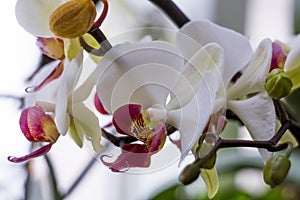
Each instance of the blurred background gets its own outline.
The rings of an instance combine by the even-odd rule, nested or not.
[[[7,157],[11,155],[23,155],[30,150],[30,144],[23,136],[19,128],[20,104],[19,98],[25,94],[24,88],[28,86],[27,78],[32,74],[39,62],[40,54],[35,44],[35,38],[24,30],[17,22],[15,18],[14,7],[17,0],[4,1],[0,11],[2,28],[0,32],[2,68],[0,75],[0,125],[1,130],[0,149],[0,199],[8,200],[31,199],[47,200],[54,199],[48,167],[44,158],[38,158],[28,164],[13,164],[7,161]],[[177,178],[182,168],[189,160],[178,168],[177,162],[171,162],[158,170],[141,173],[128,173],[120,174],[112,173],[109,169],[99,162],[86,150],[79,149],[73,141],[68,136],[59,140],[48,155],[52,161],[58,189],[68,194],[65,199],[77,200],[86,199],[131,200],[154,199],[207,199],[205,185],[201,179],[185,188],[177,184]],[[231,28],[244,34],[249,38],[254,48],[258,45],[259,41],[266,37],[286,42],[290,42],[295,34],[300,32],[300,0],[174,0],[190,19],[209,19],[218,24]],[[261,169],[263,165],[256,150],[243,148],[237,149],[222,150],[218,152],[217,164],[220,177],[220,190],[215,199],[299,199],[300,174],[298,169],[300,165],[299,148],[292,155],[292,167],[286,181],[279,187],[272,190],[263,182]],[[146,0],[109,0],[109,13],[102,27],[103,31],[108,38],[113,38],[125,32],[136,28],[151,27],[165,27],[172,30],[177,29],[168,18],[157,8]],[[230,122],[223,137],[242,137],[245,130],[234,122]],[[72,184],[83,171],[87,172],[77,186],[72,189]],[[27,197],[24,195],[27,185],[32,185]],[[294,101],[296,105],[299,98],[296,94],[290,101]],[[32,174],[29,182],[27,172],[28,166]]]

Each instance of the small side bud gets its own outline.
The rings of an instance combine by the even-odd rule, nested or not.
[[[93,24],[96,16],[96,10],[95,5],[92,0],[70,0],[63,4],[54,11],[50,17],[49,21],[50,29],[56,36],[64,38],[75,38],[81,36],[89,31]]]
[[[273,188],[282,183],[283,181],[286,177],[289,171],[290,167],[290,160],[286,157],[288,156],[280,155],[276,155],[278,156],[273,156],[273,157],[269,159],[265,165],[263,173],[263,177],[265,182]]]
[[[200,173],[200,169],[194,164],[190,164],[186,166],[183,170],[179,176],[178,180],[182,183],[182,184],[187,185],[193,182],[199,177]]]
[[[268,75],[265,84],[265,88],[269,95],[274,99],[279,99],[288,95],[289,95],[290,92],[292,88],[293,84],[292,82],[286,73],[282,70],[278,68],[277,69],[273,69]]]

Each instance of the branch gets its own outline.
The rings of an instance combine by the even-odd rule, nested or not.
[[[180,9],[172,0],[148,0],[151,2],[156,5],[167,14],[168,17],[180,28],[185,24],[190,21],[188,18]]]

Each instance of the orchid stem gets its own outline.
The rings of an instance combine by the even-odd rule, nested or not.
[[[289,144],[288,143],[278,144],[279,141],[287,130],[292,128],[297,129],[299,133],[300,131],[300,124],[290,119],[290,118],[286,110],[282,104],[279,100],[273,100],[274,105],[276,110],[276,114],[281,123],[281,126],[277,132],[271,139],[265,141],[237,140],[225,140],[220,137],[218,139],[213,147],[209,153],[203,157],[199,158],[198,158],[193,162],[199,165],[204,162],[208,159],[220,149],[222,148],[243,147],[262,148],[272,152],[280,151],[285,149],[288,148]]]
[[[189,19],[175,3],[171,0],[148,0],[151,2],[156,5],[167,14],[170,19],[180,28],[185,24],[190,21]]]

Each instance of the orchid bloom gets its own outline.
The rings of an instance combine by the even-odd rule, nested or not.
[[[25,103],[28,105],[40,105],[49,112],[53,112],[55,116],[55,120],[58,131],[60,134],[65,135],[70,130],[69,132],[75,141],[81,148],[84,135],[92,144],[94,151],[98,152],[104,149],[100,143],[101,137],[101,130],[98,119],[95,115],[83,102],[89,96],[94,85],[94,80],[95,72],[92,72],[88,78],[78,87],[78,81],[80,77],[83,65],[83,52],[81,50],[76,57],[67,64],[61,76],[36,92],[29,93],[25,99]],[[49,64],[50,66],[46,67],[32,80],[37,82],[45,77],[49,70],[55,66],[54,64]],[[84,64],[88,65],[91,67],[96,64],[91,59],[87,59]]]
[[[221,72],[224,86],[226,90],[222,87],[219,91],[214,104],[214,114],[225,108],[232,110],[243,122],[254,139],[261,140],[268,139],[273,136],[275,132],[276,118],[275,109],[272,100],[268,95],[264,88],[264,84],[270,67],[272,55],[272,45],[269,39],[263,40],[252,57],[251,48],[247,38],[232,30],[219,26],[208,21],[195,21],[187,23],[180,29],[177,39],[177,45],[186,57],[191,57],[197,49],[210,42],[214,42],[220,45],[224,50],[224,67]],[[242,76],[235,82],[231,83],[232,79],[237,72],[242,72]],[[263,158],[266,159],[270,156],[265,152],[261,152]]]
[[[164,143],[167,132],[165,125],[170,124],[179,130],[182,136],[181,140],[182,160],[191,149],[201,134],[208,120],[213,108],[212,101],[215,98],[218,87],[211,83],[219,80],[213,71],[219,69],[222,62],[222,49],[216,44],[208,44],[195,53],[188,63],[184,64],[185,60],[179,52],[176,47],[168,43],[160,41],[153,41],[149,42],[139,43],[134,44],[128,43],[117,45],[107,52],[97,67],[97,92],[105,110],[113,116],[113,123],[116,129],[119,133],[128,135],[136,138],[143,144],[127,144],[122,146],[122,153],[113,163],[103,162],[114,171],[120,171],[125,168],[136,167],[147,167],[150,163],[150,156],[160,150]],[[186,96],[185,89],[190,92]],[[170,101],[167,100],[169,95]]]
[[[50,143],[34,151],[27,155],[20,157],[15,157],[11,156],[7,159],[12,162],[22,162],[27,160],[33,158],[44,155],[50,150],[52,146],[57,140],[60,134],[59,134],[54,121],[50,115],[46,114],[43,108],[39,106],[34,106],[26,108],[22,111],[19,122],[21,130],[27,139],[32,142],[47,142]]]
[[[60,76],[63,70],[66,61],[65,56],[70,61],[78,54],[80,47],[78,37],[84,37],[90,40],[92,40],[90,35],[86,34],[91,28],[95,29],[99,27],[106,16],[108,7],[108,4],[106,0],[102,0],[104,7],[103,11],[98,20],[94,24],[94,20],[96,16],[96,9],[93,0],[72,0],[68,1],[64,0],[53,0],[49,1],[45,0],[18,0],[15,7],[16,17],[20,25],[29,33],[37,37],[37,44],[42,53],[50,57],[51,58],[60,60],[60,62],[47,77],[35,86],[30,87],[26,89],[28,92],[32,91],[36,91],[43,87]]]

